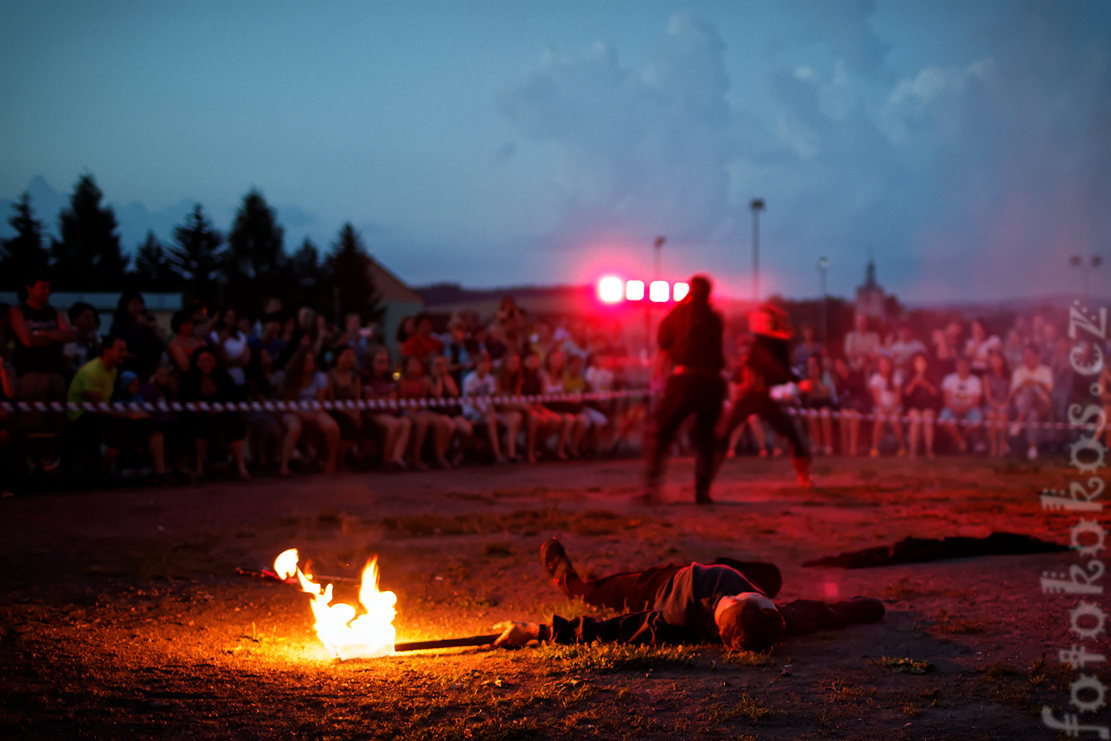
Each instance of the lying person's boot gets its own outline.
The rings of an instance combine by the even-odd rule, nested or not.
[[[545,568],[558,588],[565,589],[569,576],[575,581],[580,581],[561,543],[554,537],[542,544],[540,551],[541,558]]]
[[[880,599],[858,596],[848,600],[831,603],[829,607],[836,615],[848,623],[866,623],[877,622],[882,619],[885,614],[885,607]]]

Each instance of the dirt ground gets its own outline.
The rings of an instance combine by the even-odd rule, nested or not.
[[[803,569],[805,560],[893,542],[907,536],[983,535],[1006,529],[1066,543],[1076,515],[1043,513],[1036,494],[1043,487],[1063,487],[1076,478],[1064,461],[1031,464],[967,458],[919,461],[828,458],[816,462],[817,490],[797,488],[786,460],[737,459],[726,464],[713,492],[719,504],[698,508],[691,503],[692,460],[671,462],[663,507],[632,505],[643,466],[635,460],[467,468],[452,472],[311,476],[161,489],[140,488],[18,497],[0,502],[4,574],[0,586],[0,736],[66,738],[636,738],[1054,738],[1039,719],[1042,704],[1069,711],[1069,683],[1078,675],[1057,662],[1057,649],[1070,645],[1068,596],[1042,598],[1038,577],[1079,562],[1075,553],[989,557],[863,570]],[[237,575],[236,566],[268,567],[280,551],[295,546],[323,573],[356,575],[369,554],[379,555],[382,587],[398,594],[398,641],[487,633],[499,619],[585,615],[588,609],[561,596],[544,576],[537,548],[549,536],[560,536],[580,571],[592,575],[668,562],[711,561],[719,556],[775,561],[785,574],[782,598],[869,595],[884,598],[889,613],[880,624],[789,639],[765,655],[726,651],[721,645],[639,650],[600,646],[516,650],[452,649],[346,662],[332,661],[313,634],[307,596],[290,587]]]

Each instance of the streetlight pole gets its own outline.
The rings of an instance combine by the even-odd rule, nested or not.
[[[758,226],[759,220],[759,212],[765,209],[765,203],[763,199],[759,198],[755,198],[750,202],[750,206],[753,216],[753,301],[758,304],[759,300],[759,230]]]
[[[652,353],[651,314],[652,309],[651,300],[645,301],[645,335],[646,357],[650,357]],[[654,270],[652,280],[659,280],[661,276],[661,249],[666,240],[666,236],[658,236],[654,242]],[[649,281],[649,290],[652,284]]]
[[[826,276],[829,265],[829,261],[824,255],[817,260],[817,266],[820,276],[821,310],[820,314],[821,318],[822,338],[822,342],[828,342],[827,311],[827,299]]]

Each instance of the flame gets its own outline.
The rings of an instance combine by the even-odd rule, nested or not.
[[[395,615],[396,595],[390,591],[382,592],[378,591],[378,578],[377,557],[371,559],[364,568],[358,598],[365,611],[359,614],[356,607],[343,603],[332,604],[332,583],[322,587],[313,580],[312,576],[301,571],[298,566],[299,556],[296,548],[283,551],[274,561],[274,570],[282,579],[288,579],[295,575],[303,591],[313,596],[311,606],[316,621],[314,627],[320,640],[333,655],[341,659],[382,657],[393,654],[396,633],[392,622]]]

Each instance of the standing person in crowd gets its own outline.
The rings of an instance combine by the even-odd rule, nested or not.
[[[846,334],[843,347],[844,355],[852,368],[869,373],[874,366],[881,349],[879,334],[869,329],[868,317],[860,312],[854,315],[854,330]]]
[[[337,347],[337,353],[332,366],[327,375],[328,385],[326,396],[327,400],[334,403],[356,402],[362,399],[362,389],[360,377],[356,365],[356,348],[346,344],[342,344]],[[340,448],[338,452],[338,460],[342,461],[353,446],[358,453],[364,441],[363,416],[358,408],[333,408],[328,412],[338,426],[340,434]]]
[[[809,357],[816,354],[824,354],[825,350],[823,344],[817,340],[814,324],[807,323],[802,325],[800,329],[801,341],[794,349],[792,367],[796,369],[800,374],[806,376]]]
[[[979,378],[971,373],[971,360],[967,357],[959,357],[956,364],[957,372],[947,375],[942,381],[941,387],[944,403],[939,419],[954,440],[960,453],[967,453],[970,447],[968,439],[973,431],[983,421],[980,406],[982,395],[982,383]],[[966,433],[960,430],[961,425],[968,427]]]
[[[889,351],[897,372],[908,378],[913,374],[912,362],[917,353],[925,354],[927,350],[923,342],[914,335],[913,330],[909,323],[904,322],[899,325],[897,332],[897,337],[890,347]]]
[[[500,415],[490,397],[498,393],[496,380],[491,373],[492,363],[489,355],[481,355],[476,362],[476,370],[466,376],[462,390],[463,398],[463,414],[472,425],[484,425],[494,459],[498,464],[507,462],[499,438],[499,423],[506,428],[506,452],[510,460],[516,458],[516,440],[521,424],[520,412],[510,411]]]
[[[1040,350],[1038,345],[1032,342],[1025,347],[1022,363],[1013,370],[1011,384],[1011,396],[1017,415],[1010,431],[1011,436],[1018,435],[1023,424],[1026,428],[1027,455],[1030,460],[1037,459],[1038,426],[1046,417],[1050,407],[1050,397],[1053,387],[1053,379],[1051,369],[1040,362]]]
[[[872,397],[863,372],[852,368],[844,357],[838,355],[834,360],[833,382],[837,392],[837,407],[839,411],[839,424],[842,454],[856,457],[859,452],[859,437],[862,416],[870,411],[872,404]]]
[[[582,403],[568,400],[549,400],[544,403],[551,410],[561,416],[562,423],[556,449],[556,456],[561,460],[579,457],[580,449],[587,427],[586,419],[581,414]],[[564,354],[558,346],[553,346],[545,357],[541,374],[543,394],[548,395],[560,395],[565,394],[563,385],[564,363]]]
[[[398,396],[397,383],[393,375],[393,366],[388,348],[380,347],[372,358],[370,371],[363,385],[363,397],[369,402],[384,402],[392,406],[388,408],[370,408],[367,412],[368,417],[382,434],[381,451],[381,462],[384,469],[404,470],[408,468],[404,458],[411,434],[412,420],[396,407]]]
[[[941,393],[935,381],[926,352],[924,350],[915,354],[911,360],[907,382],[902,386],[902,399],[909,421],[909,458],[917,458],[918,440],[923,439],[925,457],[931,460],[935,458],[934,447],[934,423],[941,400]]]
[[[432,359],[431,371],[429,375],[430,398],[441,403],[435,409],[451,422],[445,439],[439,447],[446,452],[450,447],[453,437],[457,442],[457,451],[447,467],[454,467],[460,464],[473,436],[473,428],[463,415],[461,406],[449,400],[458,400],[461,395],[460,389],[449,370],[449,361],[447,356],[439,356]],[[441,461],[441,465],[450,461]]]
[[[523,312],[517,304],[514,297],[510,295],[505,295],[501,300],[495,315],[495,321],[499,325],[508,333],[517,333],[523,330],[524,319]]]
[[[889,357],[881,355],[878,359],[876,371],[871,377],[868,384],[873,396],[873,409],[875,417],[872,433],[872,446],[870,452],[871,457],[879,456],[879,445],[885,423],[889,425],[896,438],[898,446],[897,454],[902,457],[907,453],[904,440],[901,416],[902,409],[900,392],[901,388],[901,379],[895,371],[893,363]]]
[[[964,356],[970,359],[972,372],[979,377],[984,375],[988,369],[988,357],[991,352],[1002,348],[1002,343],[999,337],[995,335],[988,335],[983,324],[980,320],[973,320],[970,325],[970,336],[964,346]]]
[[[742,381],[739,388],[739,397],[734,398],[724,431],[719,437],[721,441],[720,457],[725,455],[724,449],[734,429],[754,414],[768,423],[775,433],[787,440],[791,450],[791,457],[797,480],[801,486],[813,486],[809,472],[811,455],[793,420],[771,396],[771,388],[800,380],[789,366],[788,341],[792,334],[786,311],[771,304],[765,304],[749,315],[749,325],[754,337],[742,367]]]
[[[348,312],[344,318],[344,327],[343,331],[336,341],[337,347],[342,346],[351,347],[355,352],[355,371],[360,372],[366,368],[376,348],[372,327],[363,328],[361,317],[358,312]]]
[[[209,341],[215,349],[221,361],[221,366],[240,392],[244,392],[246,379],[245,372],[251,353],[247,337],[239,327],[239,314],[234,308],[226,307],[218,314],[209,337]]]
[[[73,426],[74,438],[83,454],[94,459],[100,458],[101,472],[108,475],[121,451],[133,449],[143,446],[150,455],[156,479],[163,483],[165,478],[164,438],[146,412],[110,410],[88,412],[82,409],[74,409],[68,412]],[[109,334],[105,339],[100,356],[89,361],[78,370],[68,387],[67,400],[74,404],[111,401],[122,363],[128,352],[125,340]],[[104,457],[99,456],[101,442],[107,447]]]
[[[260,333],[248,339],[248,346],[254,358],[261,349],[265,349],[269,355],[271,363],[275,369],[279,368],[278,361],[285,353],[286,343],[282,335],[282,316],[278,313],[266,313],[260,320]]]
[[[1008,449],[1008,436],[1011,375],[1003,352],[997,348],[989,352],[988,361],[988,368],[982,379],[985,405],[989,454],[993,458],[1006,456]]]
[[[181,309],[174,313],[171,319],[171,327],[173,335],[168,346],[168,353],[179,378],[186,374],[192,366],[192,357],[196,350],[206,345],[205,339],[197,335],[194,330],[194,318],[192,309]]]
[[[400,348],[402,358],[415,357],[425,363],[431,356],[443,354],[444,350],[444,343],[432,333],[433,324],[430,315],[422,313],[415,318],[415,333],[410,336]]]
[[[833,451],[832,443],[833,439],[831,410],[836,406],[836,390],[831,376],[823,367],[823,356],[818,352],[807,354],[806,377],[799,382],[801,406],[807,413],[810,438],[813,449],[831,455]]]
[[[399,324],[395,336],[396,344],[398,348],[403,348],[410,338],[416,334],[417,327],[416,318],[413,316],[404,316]]]
[[[1022,357],[1025,346],[1025,342],[1019,329],[1013,328],[1008,332],[1005,343],[1003,344],[1002,351],[1008,368],[1015,367],[1022,362]]]
[[[448,361],[448,367],[456,386],[460,386],[465,375],[473,370],[474,364],[467,345],[467,336],[466,325],[461,317],[453,316],[448,324],[449,338],[446,343],[443,355]]]
[[[244,452],[247,430],[245,413],[236,411],[218,412],[202,411],[190,413],[185,421],[194,446],[195,460],[193,475],[199,480],[204,478],[210,446],[226,447],[231,452],[240,480],[250,479]],[[213,348],[204,345],[193,353],[189,370],[182,379],[180,396],[183,402],[233,402],[245,400],[245,394],[234,382],[219,362],[216,352]]]
[[[949,335],[945,330],[937,329],[932,332],[931,339],[933,346],[933,365],[935,375],[939,378],[943,378],[956,371],[956,360],[959,354],[956,348],[950,343]]]
[[[667,453],[681,424],[691,415],[695,416],[694,440],[696,451],[695,478],[695,501],[699,504],[712,504],[710,493],[714,471],[715,449],[715,426],[721,414],[725,394],[722,316],[710,304],[712,286],[708,276],[696,275],[690,280],[690,292],[661,321],[657,334],[661,363],[665,357],[671,368],[671,373],[656,411],[653,427],[647,446],[646,488],[639,501],[650,504],[659,502],[658,491]]]
[[[142,381],[149,379],[161,361],[164,350],[164,343],[148,322],[145,302],[141,293],[136,290],[127,290],[122,293],[117,303],[110,334],[123,339],[128,349],[128,357],[124,359],[121,370],[130,370],[136,373]]]
[[[290,475],[289,465],[305,425],[324,439],[324,473],[334,473],[336,468],[340,434],[339,426],[323,408],[286,411],[283,418],[287,433],[283,446],[279,474]],[[301,346],[291,357],[284,370],[279,389],[279,397],[286,402],[323,402],[326,398],[328,383],[326,375],[317,369],[315,358],[308,346]]]
[[[41,271],[30,271],[24,278],[19,304],[10,308],[8,313],[11,329],[14,337],[12,362],[17,374],[15,393],[16,400],[34,402],[52,402],[64,400],[66,394],[64,345],[75,340],[77,336],[60,310],[50,305],[51,284],[46,273]],[[43,472],[50,472],[58,468],[58,454],[56,433],[61,429],[63,418],[57,413],[29,412],[22,415],[22,424],[27,434],[54,433],[46,437],[38,456],[38,462]]]
[[[74,340],[64,345],[63,352],[67,363],[67,367],[70,375],[87,362],[95,357],[99,356],[102,339],[99,333],[100,318],[95,308],[86,302],[77,301],[68,309],[67,316],[76,336]]]

